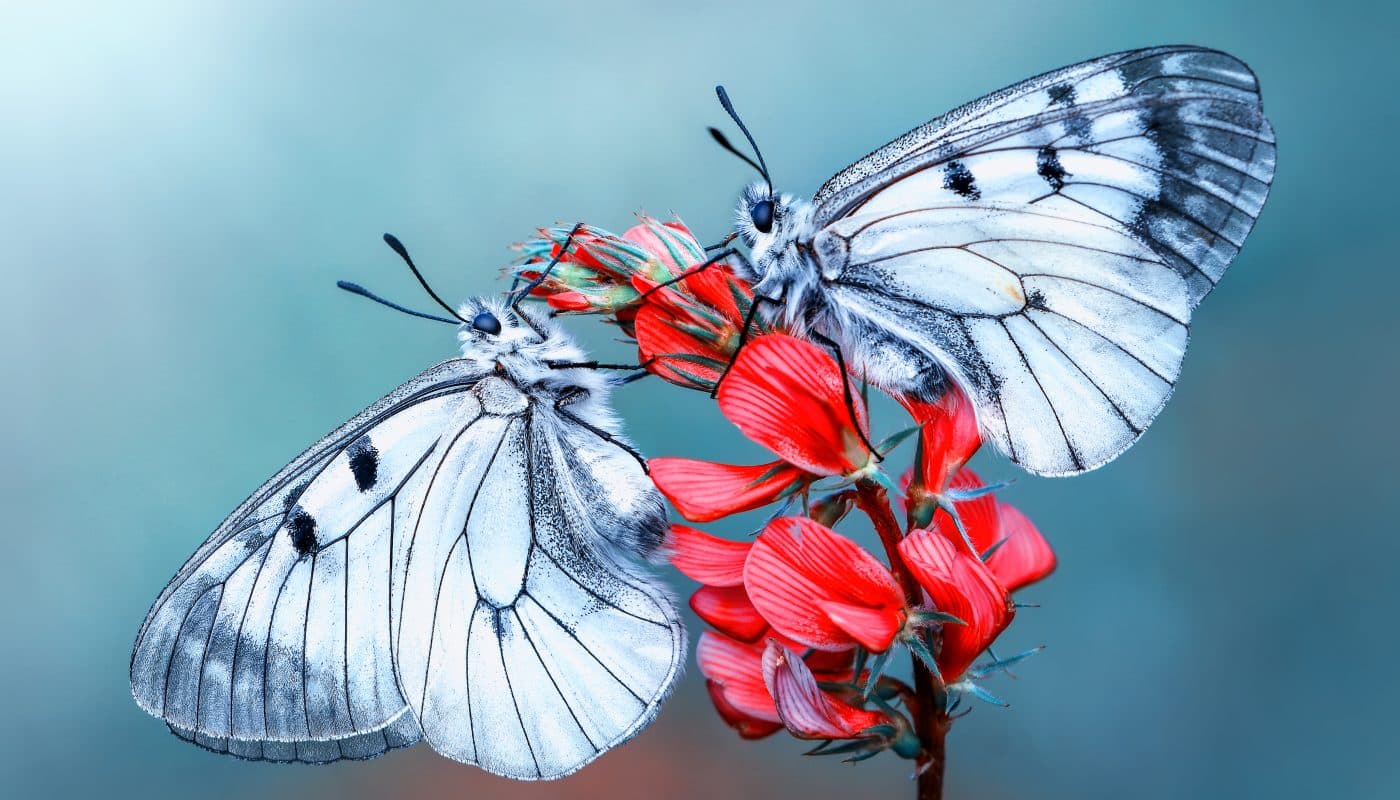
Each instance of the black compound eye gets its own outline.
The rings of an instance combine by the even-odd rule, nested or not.
[[[770,199],[765,199],[754,204],[750,212],[753,225],[760,233],[769,233],[772,229],[774,218],[774,202]]]
[[[502,328],[501,324],[498,318],[489,311],[482,311],[474,317],[471,324],[473,328],[479,331],[493,335],[499,334]]]

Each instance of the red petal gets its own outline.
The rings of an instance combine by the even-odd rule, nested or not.
[[[651,217],[643,217],[641,223],[625,231],[622,238],[639,246],[675,274],[679,274],[689,267],[702,263],[706,260],[704,250],[684,226],[666,225]]]
[[[701,619],[727,636],[745,642],[754,642],[769,630],[769,626],[750,601],[742,586],[723,587],[703,586],[691,596],[690,606]]]
[[[991,492],[976,498],[954,502],[954,506],[978,557],[1003,539],[997,501]],[[960,545],[964,542],[956,526],[945,511],[939,509],[935,515],[931,526]],[[972,470],[964,468],[955,475],[948,488],[964,491],[983,488],[985,484]]]
[[[840,701],[821,691],[808,666],[780,643],[770,640],[764,652],[762,660],[763,676],[779,717],[793,735],[808,739],[841,739],[854,738],[873,726],[888,723],[888,718],[882,713],[860,709]]]
[[[842,388],[844,378],[831,355],[816,345],[784,334],[770,334],[750,341],[741,351],[738,359],[720,387],[718,398],[722,413],[749,438],[767,448],[787,462],[821,476],[844,475],[865,466],[869,457],[846,407]],[[858,392],[852,392],[861,426],[865,426],[865,409]]]
[[[744,566],[752,545],[746,542],[739,542],[723,539],[683,525],[672,525],[667,542],[671,564],[688,577],[703,584],[722,587],[743,585]]]
[[[1048,543],[1032,523],[1021,511],[1007,504],[999,504],[1002,537],[1006,541],[989,556],[987,564],[1000,583],[1010,592],[1038,581],[1049,575],[1056,567],[1056,558]]]
[[[729,360],[733,345],[727,344],[725,334],[712,328],[708,322],[697,319],[692,315],[653,301],[667,290],[662,290],[650,296],[636,312],[634,320],[634,333],[637,340],[640,360],[648,363],[648,370],[667,381],[689,388],[711,389]]]
[[[755,607],[775,630],[809,647],[825,650],[842,650],[861,642],[876,652],[885,650],[904,619],[904,600],[896,580],[882,563],[850,540],[809,519],[790,516],[772,521],[752,545],[744,569],[744,584]],[[869,624],[869,617],[859,622],[848,606],[869,609],[871,614],[884,618],[855,635],[824,610],[825,603],[841,604],[838,613],[847,624]]]
[[[997,582],[988,568],[977,558],[945,536],[928,530],[915,530],[900,541],[899,550],[906,564],[927,593],[938,611],[954,615],[967,624],[948,623],[943,626],[942,645],[935,658],[946,682],[956,682],[981,652],[986,649],[1009,624],[1014,614],[1014,608],[1009,595]]]
[[[652,480],[683,517],[694,522],[708,522],[733,514],[758,508],[774,501],[784,492],[803,479],[804,475],[801,471],[780,461],[751,466],[737,466],[680,458],[659,457],[648,461]]]
[[[906,397],[898,398],[921,428],[921,463],[917,465],[919,479],[917,483],[933,494],[940,494],[953,476],[971,457],[977,450],[981,441],[974,403],[955,382],[950,381],[946,392],[935,403],[927,403]]]
[[[696,650],[696,660],[702,675],[720,686],[723,696],[734,709],[746,716],[771,722],[780,722],[777,711],[764,681],[761,650],[756,646],[744,644],[711,631],[706,631],[701,634]]]
[[[566,311],[586,311],[592,309],[592,303],[586,295],[575,291],[566,291],[550,295],[546,301],[549,306],[556,309]]]
[[[898,632],[902,621],[901,615],[888,613],[888,609],[877,609],[833,601],[819,601],[817,605],[833,623],[842,629],[868,650],[879,652],[885,650]]]
[[[711,680],[705,683],[715,709],[723,721],[737,732],[742,738],[751,740],[762,739],[784,728],[781,722],[774,722],[749,716],[732,705],[724,695],[723,685]]]

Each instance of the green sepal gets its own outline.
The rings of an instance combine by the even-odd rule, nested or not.
[[[1010,667],[1044,650],[1046,646],[1042,645],[1003,659],[999,659],[994,656],[991,662],[975,666],[967,671],[970,677],[977,678],[983,678],[996,673],[1005,671]]]
[[[897,447],[910,436],[920,430],[920,426],[911,426],[888,436],[876,444],[875,451],[883,456],[886,455]]]

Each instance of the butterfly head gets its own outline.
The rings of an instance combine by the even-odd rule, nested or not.
[[[746,187],[737,205],[735,217],[735,229],[750,249],[751,274],[742,276],[758,284],[756,291],[772,296],[782,296],[781,286],[790,283],[802,270],[801,255],[798,250],[798,242],[810,237],[812,207],[810,203],[790,195],[773,193],[762,180]]]
[[[498,298],[482,297],[469,299],[458,308],[458,314],[465,322],[459,326],[458,335],[464,357],[494,369],[498,365],[511,372],[519,372],[528,364],[549,360],[572,360],[577,348],[546,314],[523,306],[510,306]]]

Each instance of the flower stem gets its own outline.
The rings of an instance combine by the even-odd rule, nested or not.
[[[951,721],[944,711],[944,697],[939,683],[917,656],[912,656],[916,703],[911,707],[916,732],[920,739],[921,751],[917,761],[917,800],[941,800],[945,765],[945,740]],[[885,550],[892,572],[903,590],[909,607],[917,607],[923,604],[922,589],[912,574],[906,569],[898,551],[898,544],[904,533],[893,515],[886,489],[874,481],[862,480],[857,484],[856,503],[871,520]]]

